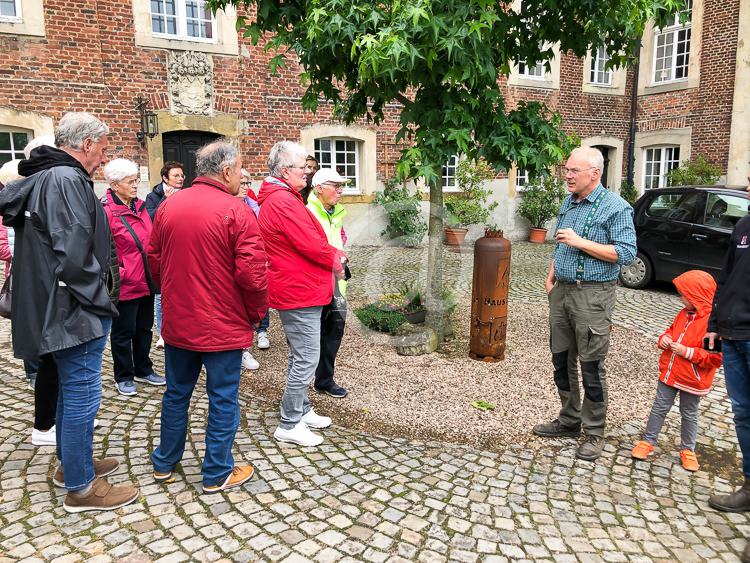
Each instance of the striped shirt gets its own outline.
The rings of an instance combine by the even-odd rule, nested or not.
[[[607,245],[614,245],[618,258],[615,264],[595,258],[566,244],[557,243],[553,252],[555,279],[567,282],[575,282],[579,253],[584,254],[582,281],[604,282],[617,279],[620,271],[620,266],[629,264],[634,260],[637,250],[632,207],[618,195],[606,190],[600,183],[595,190],[580,202],[574,201],[571,194],[562,203],[555,230],[570,228],[581,235],[590,211],[598,196],[605,192],[586,238],[595,242]]]

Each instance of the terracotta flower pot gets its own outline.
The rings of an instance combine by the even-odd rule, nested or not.
[[[463,242],[468,231],[468,229],[464,228],[456,228],[444,227],[444,233],[445,237],[444,241],[447,246],[460,246]]]
[[[546,240],[547,229],[531,227],[529,234],[529,241],[533,243],[542,243]]]

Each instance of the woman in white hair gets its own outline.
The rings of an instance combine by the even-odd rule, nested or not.
[[[135,162],[121,157],[109,162],[104,168],[104,176],[111,186],[102,199],[114,239],[120,266],[120,300],[118,306],[119,316],[113,319],[111,334],[111,348],[113,360],[115,381],[118,392],[124,396],[136,395],[135,381],[160,386],[165,385],[165,378],[154,373],[150,353],[154,312],[154,295],[160,291],[152,281],[147,264],[146,253],[152,228],[152,222],[144,201],[137,197],[139,167]]]

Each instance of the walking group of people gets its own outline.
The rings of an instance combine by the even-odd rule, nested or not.
[[[268,347],[269,305],[277,310],[289,345],[288,379],[281,404],[281,421],[273,436],[279,441],[308,446],[320,445],[324,438],[311,430],[329,427],[332,419],[314,413],[307,390],[314,380],[316,390],[341,399],[348,392],[333,381],[335,359],[344,333],[348,271],[340,198],[346,179],[330,168],[316,171],[317,163],[298,143],[283,141],[274,145],[269,157],[269,174],[256,197],[236,146],[220,139],[203,147],[196,154],[197,179],[185,190],[183,165],[169,161],[162,169],[162,180],[143,202],[137,195],[139,166],[125,157],[107,161],[109,127],[89,113],[67,113],[59,122],[53,139],[30,146],[26,159],[18,163],[18,179],[3,177],[0,212],[13,249],[4,255],[0,236],[0,257],[11,258],[11,326],[15,356],[23,359],[36,397],[35,433],[44,432],[47,445],[56,445],[59,464],[52,481],[68,491],[63,505],[68,512],[114,509],[134,501],[140,494],[135,486],[109,484],[105,478],[119,467],[117,458],[94,459],[93,435],[102,394],[102,358],[109,335],[116,389],[123,396],[136,394],[135,381],[164,387],[159,446],[151,453],[155,481],[169,482],[184,452],[191,396],[204,366],[209,406],[202,476],[204,494],[239,486],[253,476],[251,465],[235,465],[231,451],[240,416],[238,393],[241,368],[258,369],[250,349],[257,331],[259,347]],[[164,349],[166,378],[155,373],[150,356],[155,305],[159,343]],[[110,186],[100,200],[94,194],[92,176],[101,167]]]
[[[592,461],[602,456],[607,407],[607,382],[604,364],[608,351],[619,266],[633,262],[637,249],[632,208],[620,197],[602,187],[603,156],[597,149],[584,147],[573,151],[565,166],[565,178],[569,195],[562,203],[555,231],[556,242],[545,284],[549,299],[550,344],[555,383],[562,405],[556,420],[534,426],[533,433],[542,437],[585,437],[576,450],[577,458]],[[747,215],[734,227],[726,260],[717,281],[707,272],[695,270],[687,271],[673,280],[683,306],[671,324],[657,340],[657,346],[661,351],[656,394],[643,436],[632,448],[631,457],[643,461],[653,454],[663,424],[678,395],[681,418],[680,461],[685,470],[693,472],[700,468],[696,454],[700,398],[711,390],[716,370],[723,364],[726,385],[732,408],[743,462],[744,485],[732,494],[711,496],[707,502],[713,509],[730,512],[750,511],[750,295],[746,288],[750,275],[750,219]],[[750,563],[750,546],[748,542],[741,561]],[[580,394],[581,378],[584,392],[583,400]]]

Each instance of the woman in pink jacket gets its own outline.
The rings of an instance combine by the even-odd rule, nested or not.
[[[104,176],[111,185],[102,200],[116,245],[120,270],[121,287],[118,308],[119,316],[113,319],[111,334],[111,345],[116,386],[120,395],[131,396],[136,394],[135,381],[156,385],[165,385],[165,378],[154,373],[150,353],[154,312],[154,294],[160,292],[152,280],[148,269],[146,253],[152,228],[152,222],[144,202],[137,197],[138,177],[138,167],[136,163],[126,159],[119,158],[111,161],[104,167]]]

